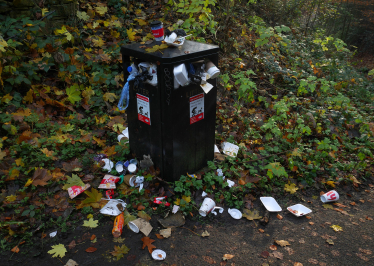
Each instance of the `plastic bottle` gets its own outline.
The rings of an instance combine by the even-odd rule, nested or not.
[[[133,64],[127,68],[127,72],[128,70],[129,74],[133,74],[137,75],[138,73],[138,71],[135,65],[136,64]]]

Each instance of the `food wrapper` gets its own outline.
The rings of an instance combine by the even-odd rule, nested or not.
[[[162,196],[164,197],[155,197],[153,202],[157,204],[162,204],[168,207],[169,205],[170,207],[170,203],[168,202],[163,202],[163,200],[166,200],[167,196]]]
[[[107,215],[116,216],[120,215],[120,214],[126,207],[127,204],[122,200],[112,199],[100,210],[100,213]],[[121,209],[119,209],[120,207]],[[121,207],[122,205],[122,208]]]
[[[114,225],[112,231],[113,236],[116,238],[120,237],[122,233],[124,224],[124,214],[122,212],[115,218]]]
[[[90,184],[85,184],[85,186],[81,187],[83,186],[73,186],[69,188],[68,189],[68,193],[71,199],[75,198],[76,196],[80,194],[84,191],[90,187]]]
[[[226,142],[222,143],[222,145],[223,153],[230,156],[235,157],[236,157],[239,150],[239,146],[236,145],[228,142]]]
[[[107,174],[108,175],[105,175],[98,188],[105,189],[115,189],[116,187],[115,183],[119,181],[120,179],[120,177],[115,176]]]

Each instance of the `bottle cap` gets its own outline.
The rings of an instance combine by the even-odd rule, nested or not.
[[[132,67],[130,65],[127,69],[127,70],[130,74],[132,71]]]

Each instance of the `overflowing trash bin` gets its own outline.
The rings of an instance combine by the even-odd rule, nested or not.
[[[121,47],[125,80],[129,80],[128,85],[127,116],[129,135],[130,151],[138,158],[143,158],[143,155],[150,155],[156,168],[160,169],[161,177],[168,181],[177,180],[188,172],[194,172],[206,166],[207,162],[214,159],[215,129],[216,105],[216,78],[219,74],[218,63],[219,46],[191,41],[184,41],[183,46],[171,47],[151,53],[146,53],[144,44],[134,43]],[[148,48],[161,42],[155,42],[147,47]]]

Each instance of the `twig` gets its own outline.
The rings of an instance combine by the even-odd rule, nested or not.
[[[188,230],[193,233],[199,236],[202,236],[193,231],[185,227],[180,227],[178,228],[183,228]]]

